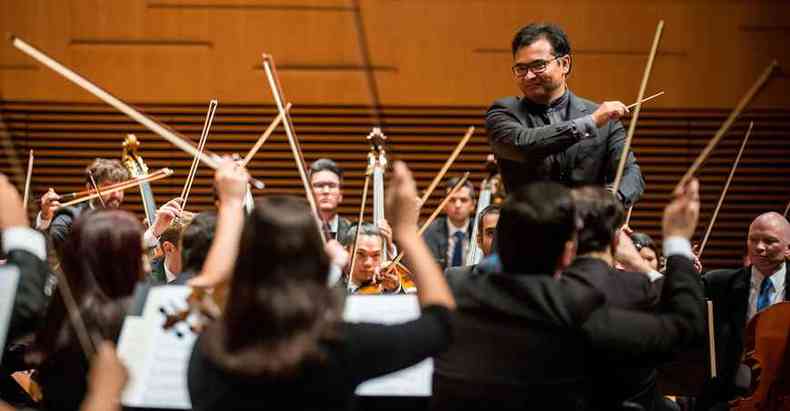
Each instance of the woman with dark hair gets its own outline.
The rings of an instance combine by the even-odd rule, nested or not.
[[[647,234],[640,232],[634,232],[636,231],[630,233],[630,237],[634,244],[640,255],[654,270],[658,271],[660,254],[652,238]]]
[[[69,241],[64,243],[61,268],[85,325],[96,341],[100,339],[116,340],[125,316],[127,303],[124,299],[132,294],[136,284],[142,277],[144,268],[142,236],[143,228],[139,221],[130,213],[121,210],[101,209],[84,214],[74,223]],[[41,362],[35,377],[41,387],[43,396],[42,408],[46,410],[77,410],[86,393],[86,376],[89,366],[71,323],[61,293],[55,293],[49,307],[43,326],[36,335],[33,361]]]
[[[288,404],[289,409],[346,409],[357,385],[364,381],[415,364],[446,349],[450,339],[449,313],[454,307],[454,301],[440,270],[417,231],[416,186],[404,163],[396,163],[386,203],[395,234],[418,283],[418,299],[422,307],[422,317],[400,325],[354,324],[342,322],[340,303],[335,292],[326,286],[330,264],[315,219],[303,200],[285,197],[269,197],[259,202],[250,217],[244,222],[243,201],[247,178],[246,171],[226,162],[216,173],[215,182],[220,200],[216,235],[201,275],[193,280],[192,285],[214,286],[232,279],[224,316],[208,327],[196,342],[189,366],[188,383],[193,410],[262,409],[273,404]]]

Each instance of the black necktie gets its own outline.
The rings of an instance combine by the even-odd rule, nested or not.
[[[453,235],[455,242],[452,256],[451,267],[459,266],[463,265],[463,249],[465,234],[463,231],[456,231]]]

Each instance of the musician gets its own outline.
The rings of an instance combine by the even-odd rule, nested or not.
[[[383,282],[386,291],[392,292],[397,291],[398,281],[394,275],[382,272],[382,263],[383,236],[379,228],[369,223],[362,223],[359,229],[359,236],[356,254],[356,258],[351,258],[349,262],[353,261],[354,267],[349,267],[350,272],[347,278],[347,293],[354,294],[363,286]],[[349,253],[353,252],[355,235],[359,226],[352,226],[346,233],[341,242]]]
[[[629,234],[631,240],[642,258],[650,265],[652,269],[658,271],[660,266],[664,265],[659,263],[660,259],[660,255],[654,241],[648,234],[634,231]]]
[[[317,202],[317,206],[319,210],[320,218],[329,225],[329,230],[333,238],[337,239],[343,237],[351,225],[349,220],[338,215],[338,208],[343,199],[342,183],[344,171],[332,160],[327,158],[323,158],[315,161],[309,166],[309,176],[311,185]]]
[[[188,384],[193,410],[263,409],[275,404],[285,404],[294,409],[347,409],[358,383],[414,364],[443,350],[450,341],[449,315],[455,304],[441,273],[417,233],[416,185],[405,165],[396,162],[387,201],[387,211],[394,224],[395,232],[418,283],[417,297],[423,309],[420,318],[399,325],[352,324],[341,321],[342,307],[337,296],[326,284],[329,261],[311,213],[302,200],[286,197],[268,197],[258,203],[251,216],[245,222],[242,206],[248,176],[244,171],[224,162],[214,178],[221,198],[216,237],[201,275],[192,283],[217,284],[208,278],[224,281],[232,279],[228,302],[223,316],[204,331],[195,343],[188,370]],[[227,255],[238,256],[228,261]]]
[[[612,185],[624,145],[625,133],[623,126],[618,120],[629,111],[620,101],[607,101],[599,105],[574,95],[568,88],[567,80],[572,68],[571,46],[563,30],[554,24],[533,23],[518,30],[512,42],[513,64],[512,68],[514,80],[524,96],[503,98],[494,102],[487,112],[486,123],[490,144],[495,154],[507,192],[511,192],[533,181],[550,180],[569,186],[577,186],[591,184]],[[629,152],[622,181],[616,196],[627,205],[633,204],[644,191],[644,182],[634,154]]]
[[[494,250],[493,249],[496,227],[499,217],[501,206],[497,204],[491,204],[482,210],[477,218],[478,228],[476,239],[478,247],[480,247],[484,258],[490,256]],[[445,273],[446,276],[461,275],[469,275],[473,273],[477,266],[477,264],[472,265],[446,268]]]
[[[154,284],[162,284],[171,283],[181,271],[182,263],[181,259],[182,251],[180,245],[180,238],[186,222],[174,222],[162,233],[159,239],[160,247],[162,251],[162,255],[151,260],[151,270],[149,276]]]
[[[445,215],[440,217],[433,221],[422,235],[432,253],[442,268],[461,266],[465,265],[465,258],[472,231],[471,217],[475,211],[475,190],[472,182],[466,181],[462,187],[451,197],[444,209]],[[447,180],[446,189],[448,195],[459,180],[458,176]]]
[[[42,234],[30,228],[20,195],[4,174],[0,174],[0,228],[2,232],[2,249],[8,258],[0,270],[6,275],[5,270],[19,269],[19,277],[15,295],[6,324],[5,344],[2,348],[2,369],[0,369],[0,398],[15,405],[32,405],[28,397],[10,376],[14,372],[27,369],[24,359],[24,344],[16,343],[32,332],[43,318],[49,297],[45,292],[45,285],[49,275],[49,268],[46,263],[46,244]]]
[[[607,304],[614,307],[646,311],[652,310],[660,295],[663,276],[640,255],[628,236],[621,230],[625,217],[622,205],[613,195],[602,187],[587,186],[572,190],[577,216],[582,225],[578,230],[577,255],[570,266],[563,271],[562,278],[564,282],[575,282],[595,289],[605,295]],[[599,373],[594,381],[598,409],[617,409],[625,400],[639,404],[646,410],[664,409],[663,397],[656,390],[656,372],[654,367],[644,367],[631,364],[619,367],[613,367],[602,364],[593,368]],[[619,261],[628,271],[614,269],[615,261]]]
[[[71,230],[72,224],[84,211],[102,206],[113,209],[121,208],[124,198],[123,190],[101,195],[101,201],[90,201],[67,207],[60,207],[59,196],[52,188],[41,197],[41,210],[36,220],[36,228],[43,231],[47,230],[59,259],[62,252],[63,245]],[[93,190],[91,176],[100,190],[104,187],[130,179],[130,175],[127,169],[117,160],[112,160],[97,158],[85,170],[86,189]],[[180,213],[179,199],[173,199],[162,206],[157,210],[154,224],[146,230],[144,236],[146,248],[155,248],[158,244],[158,239],[170,224]]]
[[[170,284],[177,285],[184,285],[199,273],[204,263],[210,247],[214,239],[217,221],[216,213],[212,212],[203,212],[196,215],[192,219],[183,230],[180,239],[180,254],[181,270]]]
[[[138,281],[143,278],[146,265],[143,244],[143,227],[139,220],[129,212],[115,209],[98,209],[84,212],[74,223],[69,239],[65,242],[61,262],[63,273],[82,319],[89,333],[98,337],[116,341],[128,308],[126,298],[131,296]],[[57,292],[49,305],[43,327],[38,330],[35,339],[36,353],[31,358],[41,360],[36,379],[42,390],[43,398],[42,409],[77,410],[86,393],[86,376],[88,365],[81,343],[69,318],[67,303]]]
[[[703,277],[707,297],[713,301],[716,350],[718,371],[719,378],[706,384],[703,394],[699,398],[699,409],[727,409],[727,401],[731,400],[749,388],[751,378],[749,367],[740,363],[743,352],[743,336],[746,325],[758,312],[781,301],[790,301],[790,295],[787,291],[787,260],[790,255],[790,224],[784,216],[775,212],[767,212],[756,217],[749,226],[747,241],[748,258],[752,262],[750,266],[734,269],[727,269],[708,271]]]
[[[503,273],[483,273],[473,276],[447,278],[459,306],[453,318],[454,340],[448,351],[434,359],[432,408],[441,410],[498,408],[503,409],[587,409],[597,394],[591,382],[598,372],[595,358],[607,358],[610,366],[636,363],[647,366],[677,349],[697,341],[704,334],[704,313],[702,301],[702,288],[693,271],[689,239],[696,226],[699,210],[698,183],[694,180],[680,191],[665,210],[664,227],[665,251],[669,258],[662,312],[656,315],[607,306],[604,294],[592,287],[558,281],[560,274],[572,261],[576,244],[577,217],[571,194],[567,188],[552,182],[533,183],[513,192],[503,205],[497,227],[498,253],[504,267]]]

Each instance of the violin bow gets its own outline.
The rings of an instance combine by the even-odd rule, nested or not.
[[[103,208],[106,208],[106,205],[104,199],[102,198],[102,194],[93,176],[92,172],[89,170],[87,171],[90,182]]]
[[[443,209],[450,200],[464,185],[469,177],[470,173],[467,171],[453,187],[450,191],[429,217],[422,225],[419,229],[417,235],[421,236]],[[399,264],[403,257],[403,251],[401,251],[393,261],[390,267],[394,267]]]
[[[26,213],[27,211],[29,197],[32,173],[34,158],[34,153],[32,149],[29,152],[29,156],[26,175],[24,189],[23,202],[23,206]]]
[[[114,184],[112,187],[104,187],[103,194],[110,194],[119,191],[121,191],[132,188],[142,183],[156,181],[167,177],[173,174],[172,170],[167,168],[163,168],[143,178],[136,178],[128,180],[119,184]],[[87,201],[100,196],[101,193],[94,191],[83,197],[78,198],[61,204],[59,208],[61,208]],[[75,193],[70,193],[69,196],[74,196]]]
[[[740,160],[753,128],[754,122],[752,121],[749,125],[735,160],[732,166],[723,189],[720,195],[713,214],[707,228],[701,244],[697,253],[697,257],[700,259],[707,243],[720,210],[727,193],[736,170],[739,164]]]
[[[658,23],[649,56],[640,86],[634,112],[629,122],[629,127],[619,161],[613,185],[615,194],[618,193],[622,180],[625,164],[629,154],[632,141],[641,109],[644,95],[652,70],[653,64],[662,35],[663,31],[664,21],[660,20]]]
[[[349,277],[354,272],[359,244],[359,234],[363,220],[364,213],[370,180],[373,170],[373,165],[375,161],[373,157],[372,151],[369,155],[369,163],[365,175],[365,179],[363,185],[363,190],[357,225],[355,232],[351,260],[351,264],[349,270]]]
[[[160,123],[151,117],[145,115],[104,90],[18,37],[12,35],[10,39],[14,47],[65,78],[126,115],[177,147],[193,156],[197,156],[203,163],[216,170],[219,166],[220,157],[215,154],[207,152],[200,153],[196,147],[188,138]],[[264,183],[250,176],[250,184],[259,189],[264,188]]]
[[[249,163],[265,142],[270,136],[274,131],[279,124],[284,119],[285,114],[289,112],[292,105],[289,103],[285,106],[285,110],[279,113],[259,138],[251,149],[241,162],[240,165],[244,168]]]
[[[325,228],[325,223],[320,216],[318,205],[307,174],[304,159],[299,142],[294,132],[290,116],[286,110],[284,94],[282,90],[273,57],[265,52],[263,55],[263,67],[272,92],[275,103],[279,112],[283,117],[283,126],[302,182],[308,202],[313,212],[317,222],[322,222],[321,233],[324,242],[328,241],[327,234]]]
[[[458,144],[437,175],[434,178],[420,199],[418,203],[420,210],[430,196],[438,184],[443,178],[446,173],[454,162],[473,135],[476,127],[470,126],[462,139]]]
[[[788,203],[783,214],[783,215],[786,219],[788,215],[788,212],[790,212],[790,202],[788,202]]]
[[[691,166],[683,176],[673,191],[677,190],[688,182],[701,166],[719,142],[728,131],[736,119],[771,77],[775,70],[779,68],[778,62],[774,59],[764,70],[760,76],[741,99],[711,140],[695,160]]]
[[[57,285],[56,287],[59,291],[63,300],[71,323],[83,352],[89,361],[94,355],[99,344],[94,337],[89,331],[82,318],[77,304],[66,277],[61,270],[55,269],[54,271],[57,277]]]
[[[216,110],[219,102],[215,99],[210,100],[210,101],[208,110],[197,149],[199,153],[203,153],[211,125],[212,125]],[[198,162],[199,156],[195,156],[193,159],[190,170],[188,174],[180,196],[181,202],[181,210],[185,210],[188,198],[194,178],[198,168]]]

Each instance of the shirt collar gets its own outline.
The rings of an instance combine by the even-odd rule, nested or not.
[[[457,227],[453,224],[449,218],[446,219],[448,229],[448,233],[451,237],[456,231],[462,231],[465,235],[468,230],[470,219],[467,219],[467,222],[462,226],[464,227]]]
[[[772,282],[774,290],[780,290],[784,285],[786,281],[786,263],[782,263],[779,269],[775,273],[767,278]],[[757,269],[756,266],[752,265],[751,270],[751,278],[750,283],[752,288],[759,288],[761,285],[763,280],[766,276]]]
[[[339,216],[336,214],[329,220],[328,224],[329,222],[330,231],[333,233],[337,233],[338,229],[339,220]]]
[[[168,283],[172,281],[174,281],[177,276],[177,275],[171,272],[168,268],[168,266],[167,257],[165,256],[162,262],[166,280]]]
[[[569,96],[571,91],[566,87],[564,94],[552,101],[547,105],[533,102],[525,98],[525,101],[528,107],[535,110],[544,111],[561,111],[566,108],[570,100]]]

